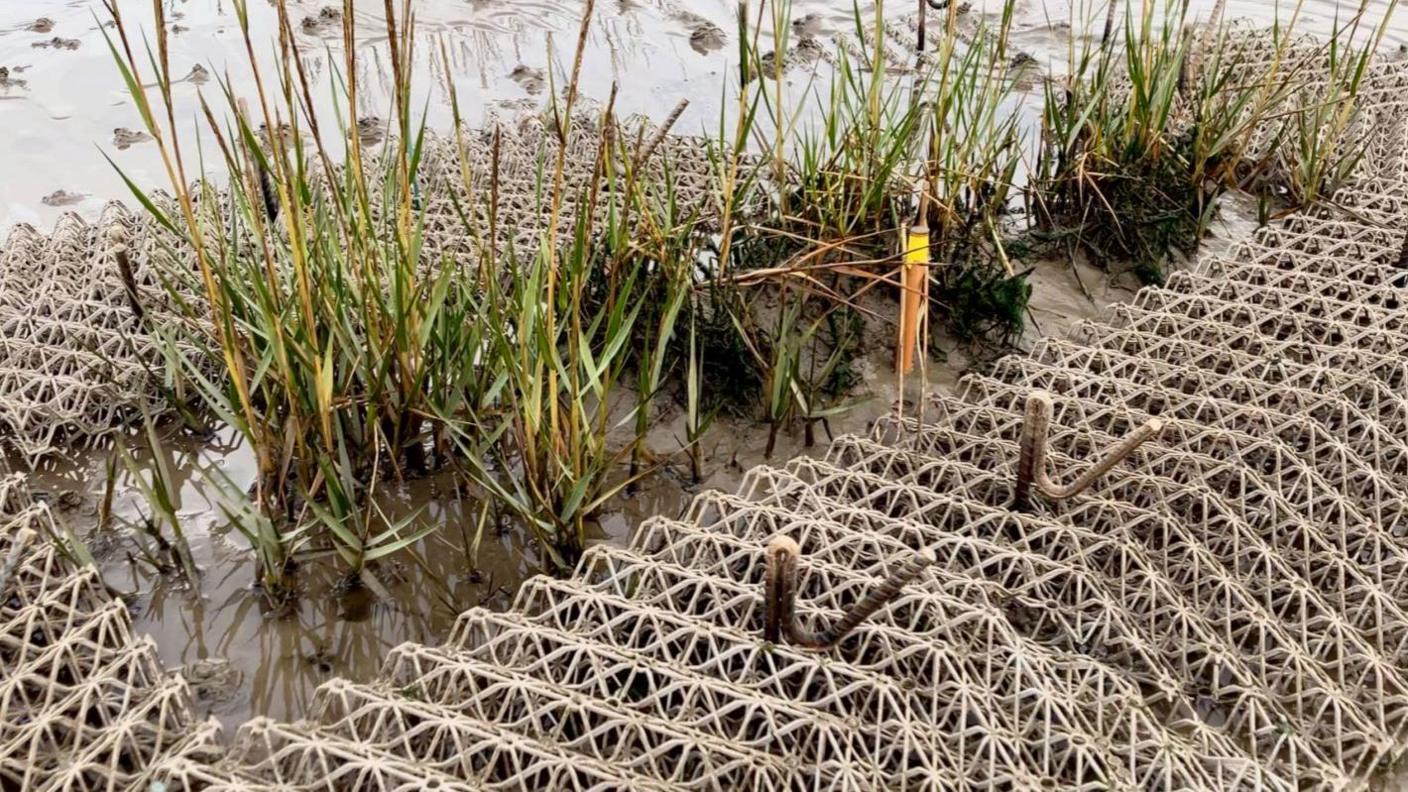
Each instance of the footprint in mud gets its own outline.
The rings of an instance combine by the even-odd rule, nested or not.
[[[199,64],[195,64],[187,74],[178,80],[172,81],[175,83],[188,82],[197,86],[202,86],[209,82],[210,78],[210,72],[203,66]],[[142,87],[151,88],[159,87],[159,83],[155,82],[144,83]]]
[[[690,47],[703,56],[724,47],[725,42],[724,32],[716,25],[701,16],[686,11],[682,11],[675,14],[674,18],[683,24],[690,31]]]
[[[119,150],[125,150],[135,145],[152,140],[151,136],[145,132],[123,128],[114,129],[113,140],[113,145]]]
[[[243,675],[240,670],[232,666],[228,660],[223,658],[209,658],[195,661],[181,668],[180,673],[185,678],[197,700],[209,703],[220,703],[231,700],[239,691]]]
[[[537,101],[527,98],[510,100],[496,100],[493,106],[505,116],[514,117],[524,116],[532,113],[539,109]]]
[[[358,140],[362,146],[374,146],[385,140],[387,123],[381,118],[374,116],[366,116],[359,119],[357,123]]]
[[[802,36],[792,51],[788,54],[783,66],[784,73],[794,67],[811,65],[829,59],[825,48],[817,38],[810,36]],[[776,72],[776,53],[770,50],[759,58],[757,73],[748,72],[748,82],[760,75],[767,79],[773,78]]]
[[[1029,53],[1019,51],[1009,62],[1014,81],[1013,85],[1016,90],[1024,92],[1034,90],[1037,84],[1044,75],[1039,61]]]
[[[66,489],[55,491],[40,490],[36,489],[32,494],[36,501],[49,504],[60,511],[69,512],[74,511],[81,507],[84,502],[83,495],[76,490]]]
[[[304,18],[301,24],[302,32],[308,35],[317,36],[340,31],[342,27],[342,13],[338,8],[331,6],[325,6],[316,15]]]
[[[26,29],[30,32],[45,34],[51,32],[54,26],[53,20],[46,17],[40,17],[30,24]]]
[[[509,77],[530,95],[537,95],[543,91],[545,84],[545,76],[543,71],[520,64],[510,73]]]
[[[80,45],[80,41],[76,39],[68,39],[57,36],[48,40],[33,43],[31,47],[38,48],[48,48],[66,50],[77,50]]]
[[[44,205],[52,207],[62,207],[71,206],[82,202],[87,196],[83,193],[73,193],[60,189],[42,198],[41,201]]]
[[[12,76],[22,71],[23,67],[0,67],[0,87],[24,87],[27,82]]]
[[[723,31],[711,23],[706,22],[702,25],[692,30],[690,40],[691,47],[700,54],[707,54],[722,48],[725,44]]]
[[[823,31],[825,26],[820,15],[816,13],[810,13],[792,22],[793,32],[800,37],[806,38],[819,36]]]

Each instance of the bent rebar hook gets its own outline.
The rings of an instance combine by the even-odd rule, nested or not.
[[[1017,478],[1014,490],[1013,508],[1022,512],[1030,508],[1033,484],[1042,495],[1054,500],[1067,499],[1087,489],[1099,478],[1131,454],[1142,444],[1155,437],[1162,431],[1163,423],[1159,418],[1151,418],[1124,438],[1069,485],[1060,487],[1046,473],[1047,444],[1053,409],[1051,395],[1044,391],[1033,391],[1027,398],[1025,415],[1021,434]]]
[[[936,560],[933,550],[925,549],[903,561],[881,585],[871,590],[835,623],[817,632],[802,627],[797,620],[795,610],[800,549],[795,541],[785,536],[777,536],[766,546],[765,611],[765,639],[774,644],[779,643],[784,633],[790,642],[807,649],[824,650],[832,648],[860,624],[896,597],[902,588]]]

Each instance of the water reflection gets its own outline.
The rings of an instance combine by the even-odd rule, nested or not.
[[[256,713],[293,720],[305,714],[316,686],[334,675],[364,681],[375,676],[388,649],[407,640],[436,645],[448,634],[459,612],[474,606],[505,608],[521,581],[536,571],[536,553],[525,541],[525,532],[500,519],[444,479],[433,478],[385,487],[377,501],[391,522],[415,515],[411,531],[430,524],[438,528],[413,547],[377,562],[374,572],[389,596],[377,597],[367,588],[348,584],[345,567],[329,559],[308,561],[297,572],[298,599],[286,610],[271,610],[266,598],[253,587],[254,561],[245,539],[220,520],[216,495],[206,483],[216,465],[241,489],[253,483],[253,457],[225,431],[208,439],[172,436],[162,446],[178,495],[177,509],[201,575],[197,588],[160,574],[133,554],[129,527],[147,511],[128,473],[120,471],[115,479],[114,525],[104,532],[97,529],[97,505],[103,498],[109,449],[97,449],[77,464],[49,458],[32,474],[33,487],[89,545],[109,586],[126,596],[138,632],[154,637],[164,666],[184,669],[195,690],[197,710],[221,719],[229,732]],[[598,536],[623,541],[624,533]],[[624,531],[625,520],[610,522]],[[486,527],[475,548],[480,524]],[[150,461],[137,454],[144,468]]]

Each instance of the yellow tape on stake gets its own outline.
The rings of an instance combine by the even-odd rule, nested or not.
[[[908,233],[901,280],[901,311],[896,362],[898,371],[904,375],[913,371],[915,354],[919,341],[919,328],[923,309],[928,299],[928,267],[930,262],[929,233],[927,226],[912,226]]]

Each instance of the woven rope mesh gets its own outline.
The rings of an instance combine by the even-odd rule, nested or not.
[[[1338,789],[1384,770],[1408,745],[1408,359],[1404,67],[1387,67],[1374,73],[1372,150],[1339,205],[1280,220],[1063,339],[1047,339],[918,410],[881,420],[870,437],[840,437],[823,457],[752,470],[736,493],[702,493],[681,518],[647,520],[628,547],[593,547],[569,580],[531,579],[506,614],[472,608],[441,647],[406,644],[392,650],[377,683],[326,682],[305,722],[252,721],[224,751],[212,748],[215,726],[190,717],[186,684],[158,668],[150,640],[134,636],[125,608],[58,550],[45,505],[30,501],[18,476],[0,481],[0,787],[27,789],[288,789],[1170,789]],[[0,257],[1,418],[21,448],[37,452],[65,436],[97,436],[145,398],[143,348],[105,252],[116,233],[141,252],[156,244],[150,225],[113,206],[94,227],[69,218],[48,238],[20,228]],[[834,649],[822,654],[762,641],[764,543],[780,534],[801,544],[800,618],[811,625],[836,619],[917,548],[933,548],[938,561]],[[1036,388],[1052,393],[1051,471],[1067,476],[1152,415],[1165,430],[1080,496],[1015,512],[1010,506],[1025,399]],[[436,244],[449,251],[468,243],[447,224]],[[447,148],[429,171],[459,167]]]
[[[207,762],[214,754],[211,740],[218,729],[214,722],[198,723],[190,714],[186,682],[166,674],[158,663],[152,639],[135,637],[125,605],[110,598],[93,568],[71,564],[50,540],[54,528],[46,505],[29,500],[20,476],[8,475],[0,481],[0,669],[0,786],[6,789],[135,789],[151,780],[157,762]]]

